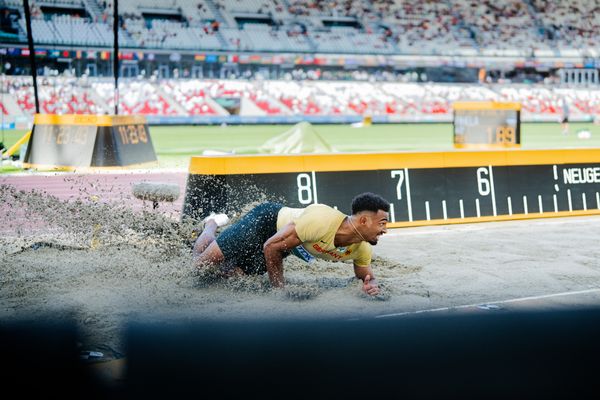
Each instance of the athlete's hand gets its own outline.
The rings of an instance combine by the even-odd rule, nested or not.
[[[368,294],[372,296],[378,295],[380,291],[378,286],[375,280],[371,281],[371,276],[367,274],[363,281],[363,291]]]

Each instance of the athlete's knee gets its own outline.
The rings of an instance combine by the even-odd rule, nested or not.
[[[216,235],[212,232],[204,232],[196,238],[196,243],[204,243],[209,244],[216,240]]]
[[[203,253],[196,256],[193,256],[193,263],[194,267],[198,269],[202,269],[213,266],[218,266],[220,263],[215,260],[214,258],[207,256]]]
[[[212,265],[218,265],[224,261],[224,256],[216,241],[212,241],[204,251],[193,254],[193,260],[194,264],[197,268],[201,268]]]
[[[197,237],[193,245],[193,256],[198,256],[202,254],[208,247],[208,246],[216,240],[216,238],[214,235],[210,235],[206,234],[208,235],[201,235]]]

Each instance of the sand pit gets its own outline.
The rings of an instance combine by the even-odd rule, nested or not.
[[[119,357],[125,353],[122,341],[123,329],[129,321],[226,319],[289,318],[306,316],[321,318],[373,318],[407,312],[490,302],[521,297],[590,290],[584,297],[571,297],[556,306],[600,305],[600,293],[592,291],[600,287],[600,217],[537,220],[392,230],[375,248],[374,270],[383,288],[381,295],[375,298],[363,294],[349,264],[319,262],[309,265],[288,256],[284,264],[288,286],[282,290],[271,290],[266,276],[220,279],[210,270],[199,273],[191,266],[191,236],[196,224],[192,221],[180,222],[177,213],[163,213],[150,207],[135,210],[118,201],[107,203],[88,198],[62,199],[43,193],[18,190],[11,186],[0,185],[0,202],[3,221],[0,262],[0,321],[42,318],[74,318],[80,328],[82,349],[102,351],[109,357]],[[509,306],[503,305],[480,312],[494,312]],[[529,302],[528,307],[542,305]]]

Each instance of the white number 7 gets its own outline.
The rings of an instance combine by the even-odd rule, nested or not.
[[[395,170],[391,171],[391,177],[394,178],[397,176],[399,177],[398,182],[396,186],[396,191],[397,199],[400,200],[402,199],[402,195],[401,191],[402,185],[404,181],[404,171],[402,170]]]

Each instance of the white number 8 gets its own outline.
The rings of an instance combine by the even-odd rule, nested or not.
[[[297,176],[298,195],[298,199],[301,204],[311,204],[313,200],[312,195],[311,178],[309,174],[305,173],[302,173]]]

